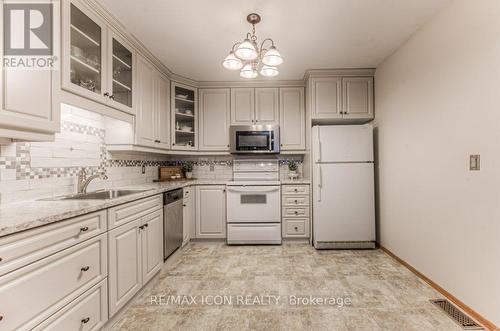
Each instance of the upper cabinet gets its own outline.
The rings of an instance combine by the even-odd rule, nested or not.
[[[31,141],[50,141],[54,139],[54,133],[60,130],[60,107],[55,93],[59,88],[59,71],[42,69],[36,70],[17,68],[7,68],[5,64],[3,45],[4,39],[3,24],[0,24],[0,58],[2,65],[2,69],[0,73],[0,142],[8,142],[12,139]],[[58,29],[57,20],[53,20],[53,29]],[[3,18],[3,2],[1,2],[0,14]]]
[[[161,75],[149,61],[140,55],[137,59],[138,84],[136,124],[136,140],[138,145],[166,149],[170,148],[170,138],[169,134],[170,126],[170,115],[169,102],[170,88],[168,79]]]
[[[305,150],[306,138],[305,109],[304,88],[300,87],[291,87],[289,88],[280,88],[280,136],[281,150],[286,151],[292,151]]]
[[[75,0],[63,2],[63,21],[62,30],[63,34],[62,57],[62,88],[68,91],[98,102],[130,113],[134,114],[133,90],[134,70],[133,66],[135,54],[134,50],[96,15],[85,5],[81,2]]]
[[[256,124],[279,124],[279,88],[255,88],[255,115],[254,119]]]
[[[343,112],[344,118],[350,118],[354,119],[363,118],[373,118],[373,77],[348,77],[342,79],[343,91]]]
[[[279,88],[233,88],[231,91],[231,125],[246,125],[269,124],[279,124]]]
[[[172,104],[171,108],[172,114],[171,118],[172,118],[171,128],[172,134],[172,149],[181,150],[198,150],[198,134],[197,130],[198,126],[198,110],[197,89],[186,85],[172,82],[171,87],[171,94]]]
[[[230,115],[230,91],[229,87],[224,89],[199,89],[199,149],[205,151],[229,151],[229,137]]]
[[[373,76],[356,75],[342,76],[331,75],[333,76],[323,76],[317,77],[311,76],[308,80],[309,100],[309,104],[311,115],[313,122],[326,123],[333,123],[348,122],[357,123],[368,122],[374,118],[373,81]]]

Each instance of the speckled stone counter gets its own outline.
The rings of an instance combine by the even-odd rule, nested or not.
[[[311,180],[307,179],[295,179],[293,180],[282,180],[279,182],[283,185],[290,185],[297,184],[295,185],[306,184],[311,184]]]
[[[226,184],[227,181],[221,180],[193,180],[189,181],[183,181],[156,183],[147,184],[123,187],[119,189],[148,190],[142,192],[108,200],[74,200],[42,201],[38,200],[21,202],[8,204],[0,204],[0,237],[56,222],[81,215],[115,206],[121,204],[175,189],[193,185],[211,185]]]

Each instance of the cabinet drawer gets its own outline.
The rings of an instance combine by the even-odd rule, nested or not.
[[[290,217],[309,217],[309,207],[284,207],[282,216],[283,218]]]
[[[283,185],[282,190],[283,194],[289,195],[293,195],[297,194],[302,195],[308,195],[309,193],[309,185]]]
[[[109,229],[112,229],[146,215],[150,213],[163,206],[163,196],[161,194],[128,203],[114,207],[108,209]]]
[[[284,224],[284,231],[283,236],[286,237],[305,237],[307,234],[308,219],[306,218],[298,218],[296,219],[285,219],[283,220]]]
[[[92,330],[100,330],[108,319],[107,304],[107,281],[106,279],[90,289],[68,305],[33,329],[37,331],[46,330],[79,330],[83,331]]]
[[[30,230],[2,238],[0,238],[0,276],[57,252],[105,232],[107,227],[106,218],[106,210],[85,215]]]
[[[282,204],[285,206],[308,206],[309,204],[309,196],[295,196],[291,195],[293,196],[283,196],[282,199]]]
[[[102,234],[97,237],[91,239],[22,268],[0,277],[0,314],[4,317],[0,322],[0,329],[4,330],[23,329],[30,329],[35,326],[66,305],[90,288],[107,277],[107,240],[106,234]]]

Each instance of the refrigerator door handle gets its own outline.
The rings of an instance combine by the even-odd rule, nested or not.
[[[318,149],[317,154],[318,152],[317,162],[321,162],[321,142],[319,141],[318,140],[317,151]]]
[[[318,202],[321,202],[321,197],[322,181],[322,174],[321,165],[318,165],[318,174],[319,178],[318,183]]]

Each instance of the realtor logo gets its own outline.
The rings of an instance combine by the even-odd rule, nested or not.
[[[14,4],[4,4],[3,12],[4,30],[4,55],[9,56],[49,56],[53,55],[53,33],[52,29],[53,23],[53,5],[49,3],[21,3],[23,4],[16,3]]]

